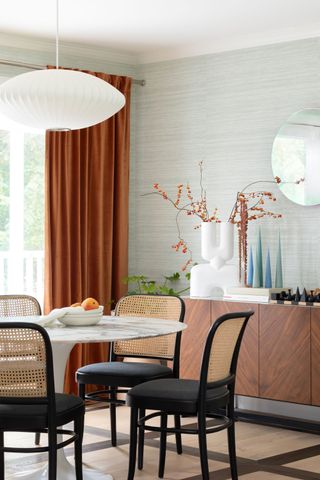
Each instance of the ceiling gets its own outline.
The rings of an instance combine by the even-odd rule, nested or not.
[[[320,35],[320,0],[120,0],[60,0],[60,37],[62,41],[98,46],[133,54],[142,62],[149,62],[215,52],[316,36]],[[1,10],[0,21],[0,33],[29,36],[39,39],[52,40],[55,35],[56,0],[8,0]]]

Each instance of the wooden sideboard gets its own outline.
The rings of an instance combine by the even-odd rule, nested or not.
[[[232,302],[201,299],[185,299],[186,307],[186,322],[189,326],[182,336],[181,359],[181,378],[198,378],[199,371],[204,343],[209,329],[217,317],[228,312],[251,310],[255,312],[249,321],[243,340],[240,352],[237,374],[236,393],[244,396],[283,401],[307,405],[320,406],[320,308],[314,307]]]

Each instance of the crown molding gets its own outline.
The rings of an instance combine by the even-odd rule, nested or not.
[[[84,44],[59,41],[60,57],[68,56],[72,56],[80,58],[86,57],[101,62],[112,62],[124,64],[135,65],[137,64],[137,59],[134,53],[114,50],[99,46]],[[15,35],[0,33],[0,42],[1,48],[6,47],[52,54],[53,57],[55,53],[55,41],[47,39]]]
[[[271,32],[267,35],[263,34],[250,35],[241,37],[227,38],[222,38],[215,42],[209,41],[165,49],[160,49],[143,53],[137,56],[137,63],[141,65],[146,64],[155,63],[205,55],[216,54],[226,52],[271,45],[311,39],[316,39],[320,37],[320,25],[318,24],[306,31],[298,31],[295,29],[289,29],[279,32]]]
[[[82,61],[87,58],[100,63],[112,62],[134,66],[155,63],[205,55],[216,54],[224,52],[233,51],[301,40],[314,39],[320,37],[320,25],[317,24],[305,31],[294,29],[287,29],[280,32],[269,32],[269,35],[263,34],[249,35],[241,37],[228,38],[224,37],[214,42],[208,40],[204,42],[161,49],[147,51],[143,53],[136,53],[111,49],[106,47],[60,41],[60,58],[69,57],[73,57]],[[0,33],[0,52],[6,48],[19,50],[19,58],[24,51],[35,52],[45,54],[50,54],[51,64],[55,56],[55,40]],[[67,67],[74,65],[63,65]],[[6,55],[10,55],[9,51]]]

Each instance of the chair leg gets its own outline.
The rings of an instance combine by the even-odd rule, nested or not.
[[[78,437],[74,445],[75,468],[76,476],[76,480],[82,480],[83,478],[82,463],[82,445],[83,441],[84,421],[84,413],[75,418],[74,423],[74,430]]]
[[[141,470],[143,469],[143,464],[144,444],[144,430],[143,428],[139,428],[138,447],[138,469]],[[139,419],[143,418],[145,415],[145,409],[140,409],[139,412]]]
[[[134,479],[136,459],[137,443],[137,431],[138,427],[137,423],[138,417],[138,409],[134,407],[131,407],[130,428],[130,439],[129,460],[128,475],[127,480],[132,480]]]
[[[177,433],[175,434],[176,442],[176,450],[179,455],[183,453],[182,450],[182,440],[181,433]],[[174,418],[175,428],[180,430],[181,428],[181,426],[180,415],[175,415]]]
[[[35,445],[40,445],[40,434],[41,433],[37,432],[35,434]]]
[[[79,397],[83,400],[85,399],[85,384],[79,383],[78,384],[78,393]]]
[[[237,463],[236,455],[235,434],[235,426],[233,422],[232,425],[227,429],[228,431],[228,444],[229,456],[231,475],[232,480],[238,480]]]
[[[207,452],[206,426],[206,418],[204,413],[198,412],[198,437],[200,457],[201,464],[202,478],[204,480],[209,480],[209,472]]]
[[[111,436],[111,444],[113,447],[117,446],[117,442],[116,421],[116,388],[112,387],[109,389],[111,390],[110,397],[111,402],[110,403],[110,416]]]
[[[161,419],[160,426],[161,430],[160,435],[160,443],[159,464],[158,478],[163,478],[164,474],[166,455],[167,430],[167,414],[165,413],[161,413]]]
[[[226,413],[232,423],[228,429],[227,428],[228,442],[229,460],[230,464],[231,476],[232,480],[238,480],[237,466],[236,451],[235,434],[234,411],[234,390],[232,387],[229,404],[226,408]]]
[[[57,438],[56,429],[54,428],[49,428],[48,433],[48,442],[49,446],[48,457],[48,480],[57,480]]]
[[[3,449],[4,445],[4,432],[2,431],[0,431],[0,479],[4,480],[5,478],[5,468],[4,453],[2,449]]]

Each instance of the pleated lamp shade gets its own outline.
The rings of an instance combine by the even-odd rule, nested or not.
[[[31,127],[49,130],[72,130],[84,128],[97,124],[109,118],[119,111],[125,104],[125,98],[123,94],[107,82],[92,75],[76,71],[60,69],[49,69],[25,73],[12,78],[0,85],[0,112],[15,122]]]

